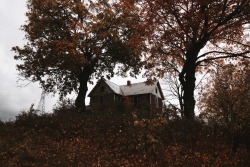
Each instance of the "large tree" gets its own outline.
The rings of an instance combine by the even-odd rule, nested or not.
[[[140,60],[139,52],[135,46],[140,46],[140,40],[134,38],[140,38],[132,28],[137,25],[139,18],[134,7],[133,13],[127,10],[122,10],[118,4],[112,4],[107,0],[90,1],[72,0],[27,0],[28,11],[26,14],[28,19],[21,29],[26,33],[25,38],[28,42],[22,47],[17,46],[12,48],[16,52],[15,59],[22,62],[16,66],[22,76],[34,82],[38,81],[42,87],[47,92],[59,92],[61,98],[73,91],[79,92],[75,103],[76,107],[84,111],[85,109],[85,98],[87,90],[87,83],[94,76],[100,76],[105,74],[108,78],[115,74],[114,69],[117,64],[119,64],[118,73],[122,73],[131,70],[133,74],[138,73],[139,69],[138,64]]]
[[[141,8],[140,17],[141,15],[140,29],[145,29],[144,35],[148,49],[148,54],[145,54],[145,66],[148,70],[147,75],[152,76],[164,77],[164,73],[175,71],[179,73],[179,80],[183,89],[184,114],[185,118],[190,119],[194,118],[195,99],[194,94],[196,78],[196,73],[203,70],[216,59],[220,59],[244,57],[249,57],[250,43],[249,44],[250,16],[250,0],[149,0],[135,0],[130,3],[132,4],[136,3]]]

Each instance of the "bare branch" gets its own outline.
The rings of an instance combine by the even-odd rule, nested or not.
[[[203,62],[205,62],[219,59],[232,58],[236,57],[249,58],[250,60],[250,56],[246,56],[244,55],[250,53],[250,51],[246,51],[246,52],[236,54],[232,53],[227,53],[229,54],[221,52],[224,54],[228,54],[224,56],[221,56],[210,58],[205,59],[197,62],[196,64],[197,66]]]

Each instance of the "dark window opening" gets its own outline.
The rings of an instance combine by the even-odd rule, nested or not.
[[[155,99],[156,107],[157,109],[159,106],[158,99],[157,95]]]
[[[157,87],[155,90],[157,95],[158,91],[157,93]]]
[[[138,106],[138,97],[136,96],[134,96],[134,106]]]
[[[121,101],[122,99],[122,97],[120,95],[116,94],[115,93],[115,97],[114,100],[117,101]]]
[[[104,92],[104,86],[101,87],[101,92]]]

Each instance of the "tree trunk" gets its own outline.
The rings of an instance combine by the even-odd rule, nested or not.
[[[183,110],[184,112],[184,107],[183,98],[182,91],[181,94],[180,93],[178,100],[179,98],[180,111],[181,117],[183,120],[184,116],[184,114]]]
[[[196,81],[195,74],[196,64],[195,64],[198,53],[196,54],[192,53],[194,54],[187,54],[187,59],[185,63],[182,71],[179,76],[179,79],[183,88],[184,93],[183,97],[184,107],[184,111],[183,111],[185,119],[194,119],[195,113],[194,111],[195,107],[195,102],[196,102],[194,98],[195,82]]]
[[[183,97],[184,107],[184,117],[187,119],[194,119],[195,115],[195,104],[196,102],[194,97],[195,83],[196,79],[195,74],[197,65],[196,62],[200,51],[206,44],[209,39],[207,33],[203,38],[198,41],[192,46],[187,51],[185,56],[186,58],[182,71],[179,75],[179,79],[181,84],[183,88],[184,93]]]
[[[186,72],[185,79],[186,83],[185,81],[184,94],[184,114],[185,118],[190,119],[194,119],[195,113],[194,114],[195,104],[194,94],[195,86],[195,80],[196,82],[195,73],[195,67],[189,67]]]
[[[93,58],[93,54],[89,48],[85,48],[82,50],[84,53],[85,59],[90,63],[86,64],[85,65],[83,69],[82,68],[78,77],[78,79],[80,84],[79,89],[78,95],[75,101],[75,105],[77,109],[83,112],[87,111],[86,110],[86,107],[85,102],[86,94],[88,90],[87,84],[89,80],[91,75],[94,71],[94,68],[98,60],[99,59]]]
[[[78,95],[75,101],[75,105],[77,109],[83,112],[87,111],[86,110],[86,107],[85,102],[86,94],[88,90],[87,84],[90,76],[91,75],[91,71],[90,69],[85,67],[85,69],[81,71],[78,77],[79,83],[80,83]]]

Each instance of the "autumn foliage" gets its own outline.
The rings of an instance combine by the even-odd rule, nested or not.
[[[61,98],[73,92],[78,94],[75,103],[76,107],[84,112],[85,108],[85,98],[88,88],[87,83],[92,82],[93,78],[100,78],[101,76],[112,77],[116,74],[122,74],[130,71],[130,75],[138,74],[141,68],[137,65],[140,63],[140,53],[138,48],[141,44],[142,40],[137,40],[140,38],[134,28],[138,23],[139,16],[133,11],[123,11],[119,5],[110,3],[106,0],[100,0],[96,2],[91,1],[69,0],[49,0],[45,1],[37,0],[27,0],[27,20],[21,29],[25,34],[26,43],[22,46],[16,46],[11,49],[15,52],[14,58],[21,61],[17,66],[20,76],[32,82],[38,82],[45,91],[49,93],[59,93]],[[115,67],[118,70],[114,71]]]
[[[167,74],[177,73],[183,94],[181,98],[182,114],[187,119],[194,119],[196,101],[194,95],[196,84],[196,72],[204,72],[212,64],[214,60],[244,57],[249,58],[250,49],[249,40],[250,0],[153,0],[149,1],[143,0],[120,0],[116,1],[102,0],[93,1],[89,0],[84,1],[78,0],[48,0],[44,1],[36,0],[27,0],[27,6],[28,10],[26,14],[27,20],[21,29],[25,32],[26,43],[22,46],[16,46],[11,49],[15,52],[14,58],[20,61],[17,66],[20,76],[33,82],[39,82],[42,88],[47,92],[57,92],[63,97],[72,92],[78,93],[75,104],[78,109],[85,111],[85,98],[88,88],[87,83],[92,81],[94,76],[99,78],[105,74],[108,79],[116,74],[125,76],[129,73],[132,77],[139,73],[141,69],[145,69],[145,76],[150,79],[162,78]]]
[[[197,72],[205,72],[214,61],[214,60],[244,57],[249,57],[250,49],[249,35],[250,5],[250,0],[163,0],[134,0],[133,2],[142,8],[140,12],[141,20],[140,29],[145,29],[144,34],[145,42],[148,49],[145,55],[145,67],[147,71],[146,75],[153,78],[157,76],[161,78],[168,74],[178,73],[179,81],[183,91],[183,97],[181,103],[181,107],[183,104],[183,113],[185,118],[190,119],[194,119],[195,115],[195,107],[196,101],[194,92],[196,87],[196,82]]]
[[[217,124],[224,128],[227,133],[228,138],[230,138],[234,144],[234,149],[237,149],[239,142],[243,142],[250,147],[250,105],[249,101],[250,97],[250,75],[249,60],[244,60],[237,64],[233,63],[227,64],[221,67],[217,67],[216,71],[213,74],[210,79],[205,85],[200,97],[199,105],[201,112],[200,116],[211,124]]]
[[[73,91],[77,92],[78,96],[75,103],[77,110],[73,105],[63,102],[54,110],[53,114],[44,114],[40,115],[32,109],[19,115],[14,122],[0,122],[0,166],[179,166],[249,166],[250,162],[249,143],[250,133],[249,96],[249,62],[250,44],[249,38],[250,20],[250,0],[244,0],[130,0],[111,1],[105,0],[92,1],[68,0],[49,0],[45,1],[33,0],[27,0],[27,21],[22,27],[27,41],[24,46],[16,46],[12,48],[15,53],[14,58],[20,62],[17,66],[20,76],[33,82],[39,82],[46,92],[58,92],[62,98]],[[109,78],[116,74],[136,76],[142,68],[146,71],[144,75],[150,79],[161,78],[168,76],[174,81],[177,95],[180,105],[182,119],[171,109],[165,114],[152,111],[138,111],[130,107],[122,108],[117,111],[90,111],[80,114],[79,109],[85,111],[85,97],[88,89],[87,83],[92,81],[93,77],[100,77],[104,75]],[[195,93],[197,72],[203,73],[207,71],[211,77],[203,91],[199,102],[201,114],[198,119],[195,114]],[[221,66],[215,69],[213,65],[217,62]],[[214,73],[209,73],[212,68]]]
[[[250,154],[244,146],[240,147],[235,154],[231,149],[231,144],[226,141],[223,132],[220,128],[215,129],[201,121],[197,120],[196,122],[185,120],[169,120],[162,114],[153,114],[153,112],[125,111],[90,111],[86,113],[79,113],[73,108],[63,106],[56,109],[53,114],[49,114],[37,115],[35,110],[24,112],[18,116],[14,122],[1,122],[0,127],[0,165],[3,166],[198,166],[246,166],[250,163],[249,158]]]

